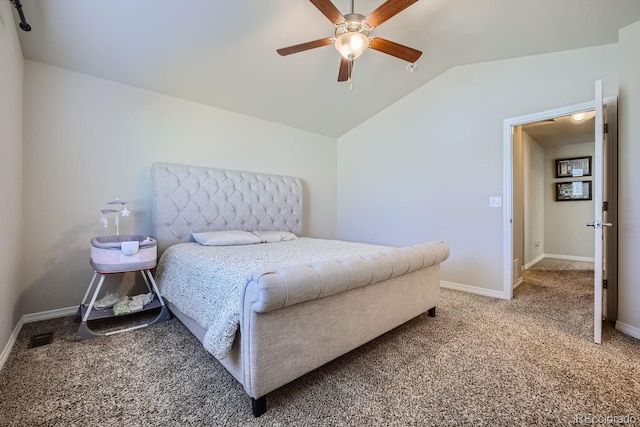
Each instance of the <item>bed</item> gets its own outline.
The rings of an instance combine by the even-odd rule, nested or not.
[[[439,297],[439,264],[449,257],[449,246],[443,242],[428,242],[400,248],[303,237],[303,185],[300,178],[155,162],[152,166],[154,231],[160,255],[156,276],[157,284],[172,313],[202,342],[204,347],[241,383],[252,402],[253,415],[259,416],[266,411],[268,393],[286,384],[423,313],[434,316]]]

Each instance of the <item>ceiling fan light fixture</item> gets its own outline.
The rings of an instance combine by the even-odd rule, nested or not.
[[[359,57],[369,46],[370,41],[366,35],[357,31],[349,31],[337,36],[334,44],[336,48],[342,56],[348,59],[353,60]]]

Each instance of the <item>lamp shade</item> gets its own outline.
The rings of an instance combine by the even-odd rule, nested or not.
[[[342,34],[337,37],[335,42],[335,46],[342,56],[348,59],[352,60],[357,58],[366,50],[369,45],[369,39],[363,33],[356,31],[351,31]]]

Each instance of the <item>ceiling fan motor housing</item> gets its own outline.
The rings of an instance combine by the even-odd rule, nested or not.
[[[345,20],[342,22],[336,25],[336,30],[335,35],[337,37],[348,32],[359,32],[367,35],[373,29],[367,24],[365,16],[358,14],[348,14],[344,16]]]

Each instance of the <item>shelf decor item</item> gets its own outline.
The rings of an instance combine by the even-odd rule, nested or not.
[[[571,181],[567,182],[555,182],[556,190],[556,201],[579,201],[592,200],[592,190],[591,181]]]
[[[568,158],[555,160],[555,178],[563,178],[587,176],[591,176],[591,162],[592,156],[582,156],[584,157]]]

